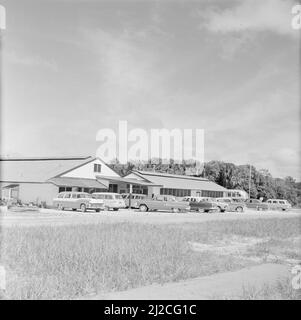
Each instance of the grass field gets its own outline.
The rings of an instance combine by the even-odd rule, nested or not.
[[[2,228],[1,233],[1,259],[0,264],[5,266],[7,273],[7,297],[14,299],[71,299],[94,293],[128,289],[154,283],[162,283],[182,280],[224,271],[236,270],[259,262],[251,258],[280,254],[282,258],[301,258],[299,246],[300,228],[300,218],[262,219],[228,221],[210,221],[198,224],[170,225],[156,225],[127,223],[61,226],[17,227]],[[255,243],[239,254],[232,252],[228,254],[207,250],[194,250],[190,243],[218,245],[222,244],[226,246],[230,242],[233,248],[233,238],[241,240],[260,239]]]

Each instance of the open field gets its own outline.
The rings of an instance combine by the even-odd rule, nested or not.
[[[45,210],[40,213],[17,213],[2,213],[1,243],[1,259],[0,264],[5,266],[7,273],[7,297],[15,299],[70,299],[84,297],[88,295],[105,294],[156,284],[175,283],[184,280],[196,278],[268,263],[284,264],[290,268],[301,260],[300,243],[301,217],[299,213],[265,213],[249,212],[241,214],[180,214],[157,213],[143,214],[129,211],[85,214],[68,212],[60,213]],[[242,290],[242,296],[248,294]]]
[[[270,211],[259,211],[248,209],[242,213],[233,212],[221,213],[197,213],[193,212],[185,213],[157,212],[140,212],[136,210],[132,210],[122,209],[117,212],[109,211],[105,211],[98,213],[92,211],[84,213],[69,211],[60,211],[52,209],[41,209],[40,212],[20,212],[2,211],[0,217],[0,225],[5,226],[30,226],[53,225],[67,225],[84,224],[107,223],[118,223],[122,222],[160,224],[168,224],[198,223],[207,221],[236,220],[241,220],[268,218],[276,218],[301,217],[301,209],[292,210],[288,212]]]

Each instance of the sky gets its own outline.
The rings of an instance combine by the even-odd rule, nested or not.
[[[94,155],[100,143],[95,140],[98,130],[105,128],[117,129],[119,120],[127,120],[129,128],[205,129],[205,161],[218,160],[240,164],[253,164],[257,169],[266,168],[276,177],[292,176],[299,181],[301,176],[300,159],[300,32],[291,28],[292,6],[299,1],[287,0],[257,0],[141,1],[27,0],[0,0],[0,4],[6,8],[6,28],[1,35],[1,154],[12,156],[67,156]]]

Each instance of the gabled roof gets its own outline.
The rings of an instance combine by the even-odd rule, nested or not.
[[[0,182],[44,182],[49,179],[54,177],[64,172],[83,165],[92,161],[96,159],[92,157],[65,157],[61,158],[0,158]]]
[[[227,191],[227,189],[207,179],[190,176],[175,175],[163,173],[143,171],[132,171],[141,177],[146,179],[154,184],[161,185],[165,188],[186,189],[196,190],[217,191],[223,191],[221,192]]]

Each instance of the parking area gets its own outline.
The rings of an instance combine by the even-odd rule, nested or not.
[[[287,212],[271,211],[259,211],[248,209],[241,213],[232,212],[220,213],[196,213],[192,212],[186,213],[154,212],[142,212],[135,210],[122,209],[116,212],[112,211],[102,211],[98,213],[92,211],[84,213],[71,211],[60,211],[52,209],[41,209],[38,211],[33,211],[15,212],[1,209],[0,226],[29,226],[52,225],[67,225],[86,224],[109,223],[120,223],[124,222],[137,223],[166,224],[197,223],[215,220],[233,220],[242,219],[273,218],[284,218],[288,217],[301,216],[301,209],[293,209]]]

